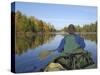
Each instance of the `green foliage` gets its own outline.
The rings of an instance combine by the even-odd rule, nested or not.
[[[76,32],[97,32],[97,21],[94,23],[88,24],[82,25],[84,26],[76,25],[75,24]],[[67,28],[69,27],[65,27],[61,30],[66,31],[67,31]]]
[[[16,32],[53,32],[57,31],[54,26],[55,25],[53,25],[49,23],[47,23],[41,20],[36,19],[34,16],[29,17],[24,15],[19,11],[14,12],[16,13],[12,13],[13,17],[15,14],[15,22],[16,28]],[[88,24],[82,25],[84,26],[76,25],[75,24],[76,32],[97,32],[97,21],[94,23]],[[58,31],[67,31],[68,29],[68,27],[65,27],[62,29]]]
[[[76,26],[76,31],[79,32],[97,32],[97,22],[94,23],[88,24],[87,24],[82,27],[78,26]]]
[[[53,25],[52,25],[49,23],[47,23],[41,20],[36,19],[34,16],[28,17],[24,15],[19,11],[18,11],[16,12],[15,13],[15,22],[16,28],[16,32],[31,32],[29,31],[34,32],[51,32],[56,31],[56,30]]]

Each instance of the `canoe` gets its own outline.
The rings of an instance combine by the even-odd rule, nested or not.
[[[48,64],[44,69],[44,71],[54,71],[67,70],[81,69],[85,69],[96,68],[96,65],[93,61],[89,52],[83,52],[85,53],[80,53],[68,54],[70,55],[66,54],[65,56],[60,56],[54,59],[49,63]]]

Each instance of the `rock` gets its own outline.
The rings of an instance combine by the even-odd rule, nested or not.
[[[61,65],[58,63],[50,63],[45,69],[44,71],[58,71],[65,70],[62,65]]]

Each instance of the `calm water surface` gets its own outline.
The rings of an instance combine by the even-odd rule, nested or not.
[[[62,39],[63,37],[64,39],[64,35],[52,34],[53,35],[47,34],[49,35],[38,35],[28,36],[24,36],[24,35],[19,37],[19,36],[15,39],[17,40],[16,45],[16,51],[15,66],[16,72],[36,72],[40,71],[40,69],[45,67],[48,63],[49,62],[51,61],[54,56],[60,54],[56,51],[52,54],[54,55],[48,55],[48,57],[44,58],[46,59],[40,60],[39,54],[43,51],[48,50],[52,50],[56,49],[59,45]],[[97,45],[96,38],[96,34],[84,34],[80,36],[84,37],[86,46],[85,49],[86,50],[90,52],[91,52],[92,56],[93,59],[96,64],[97,62]]]

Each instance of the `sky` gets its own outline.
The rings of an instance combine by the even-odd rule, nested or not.
[[[97,19],[97,7],[93,6],[85,6],[73,5],[69,5],[65,4],[67,5],[57,4],[52,4],[38,3],[34,3],[20,2],[16,2],[15,11],[19,11],[18,10],[22,12],[24,15],[29,16],[34,16],[38,19],[45,21],[45,22],[53,24],[56,29],[60,29],[64,27],[64,26],[68,26],[69,24],[73,24],[83,26],[84,24],[88,24],[92,22],[95,22]]]

